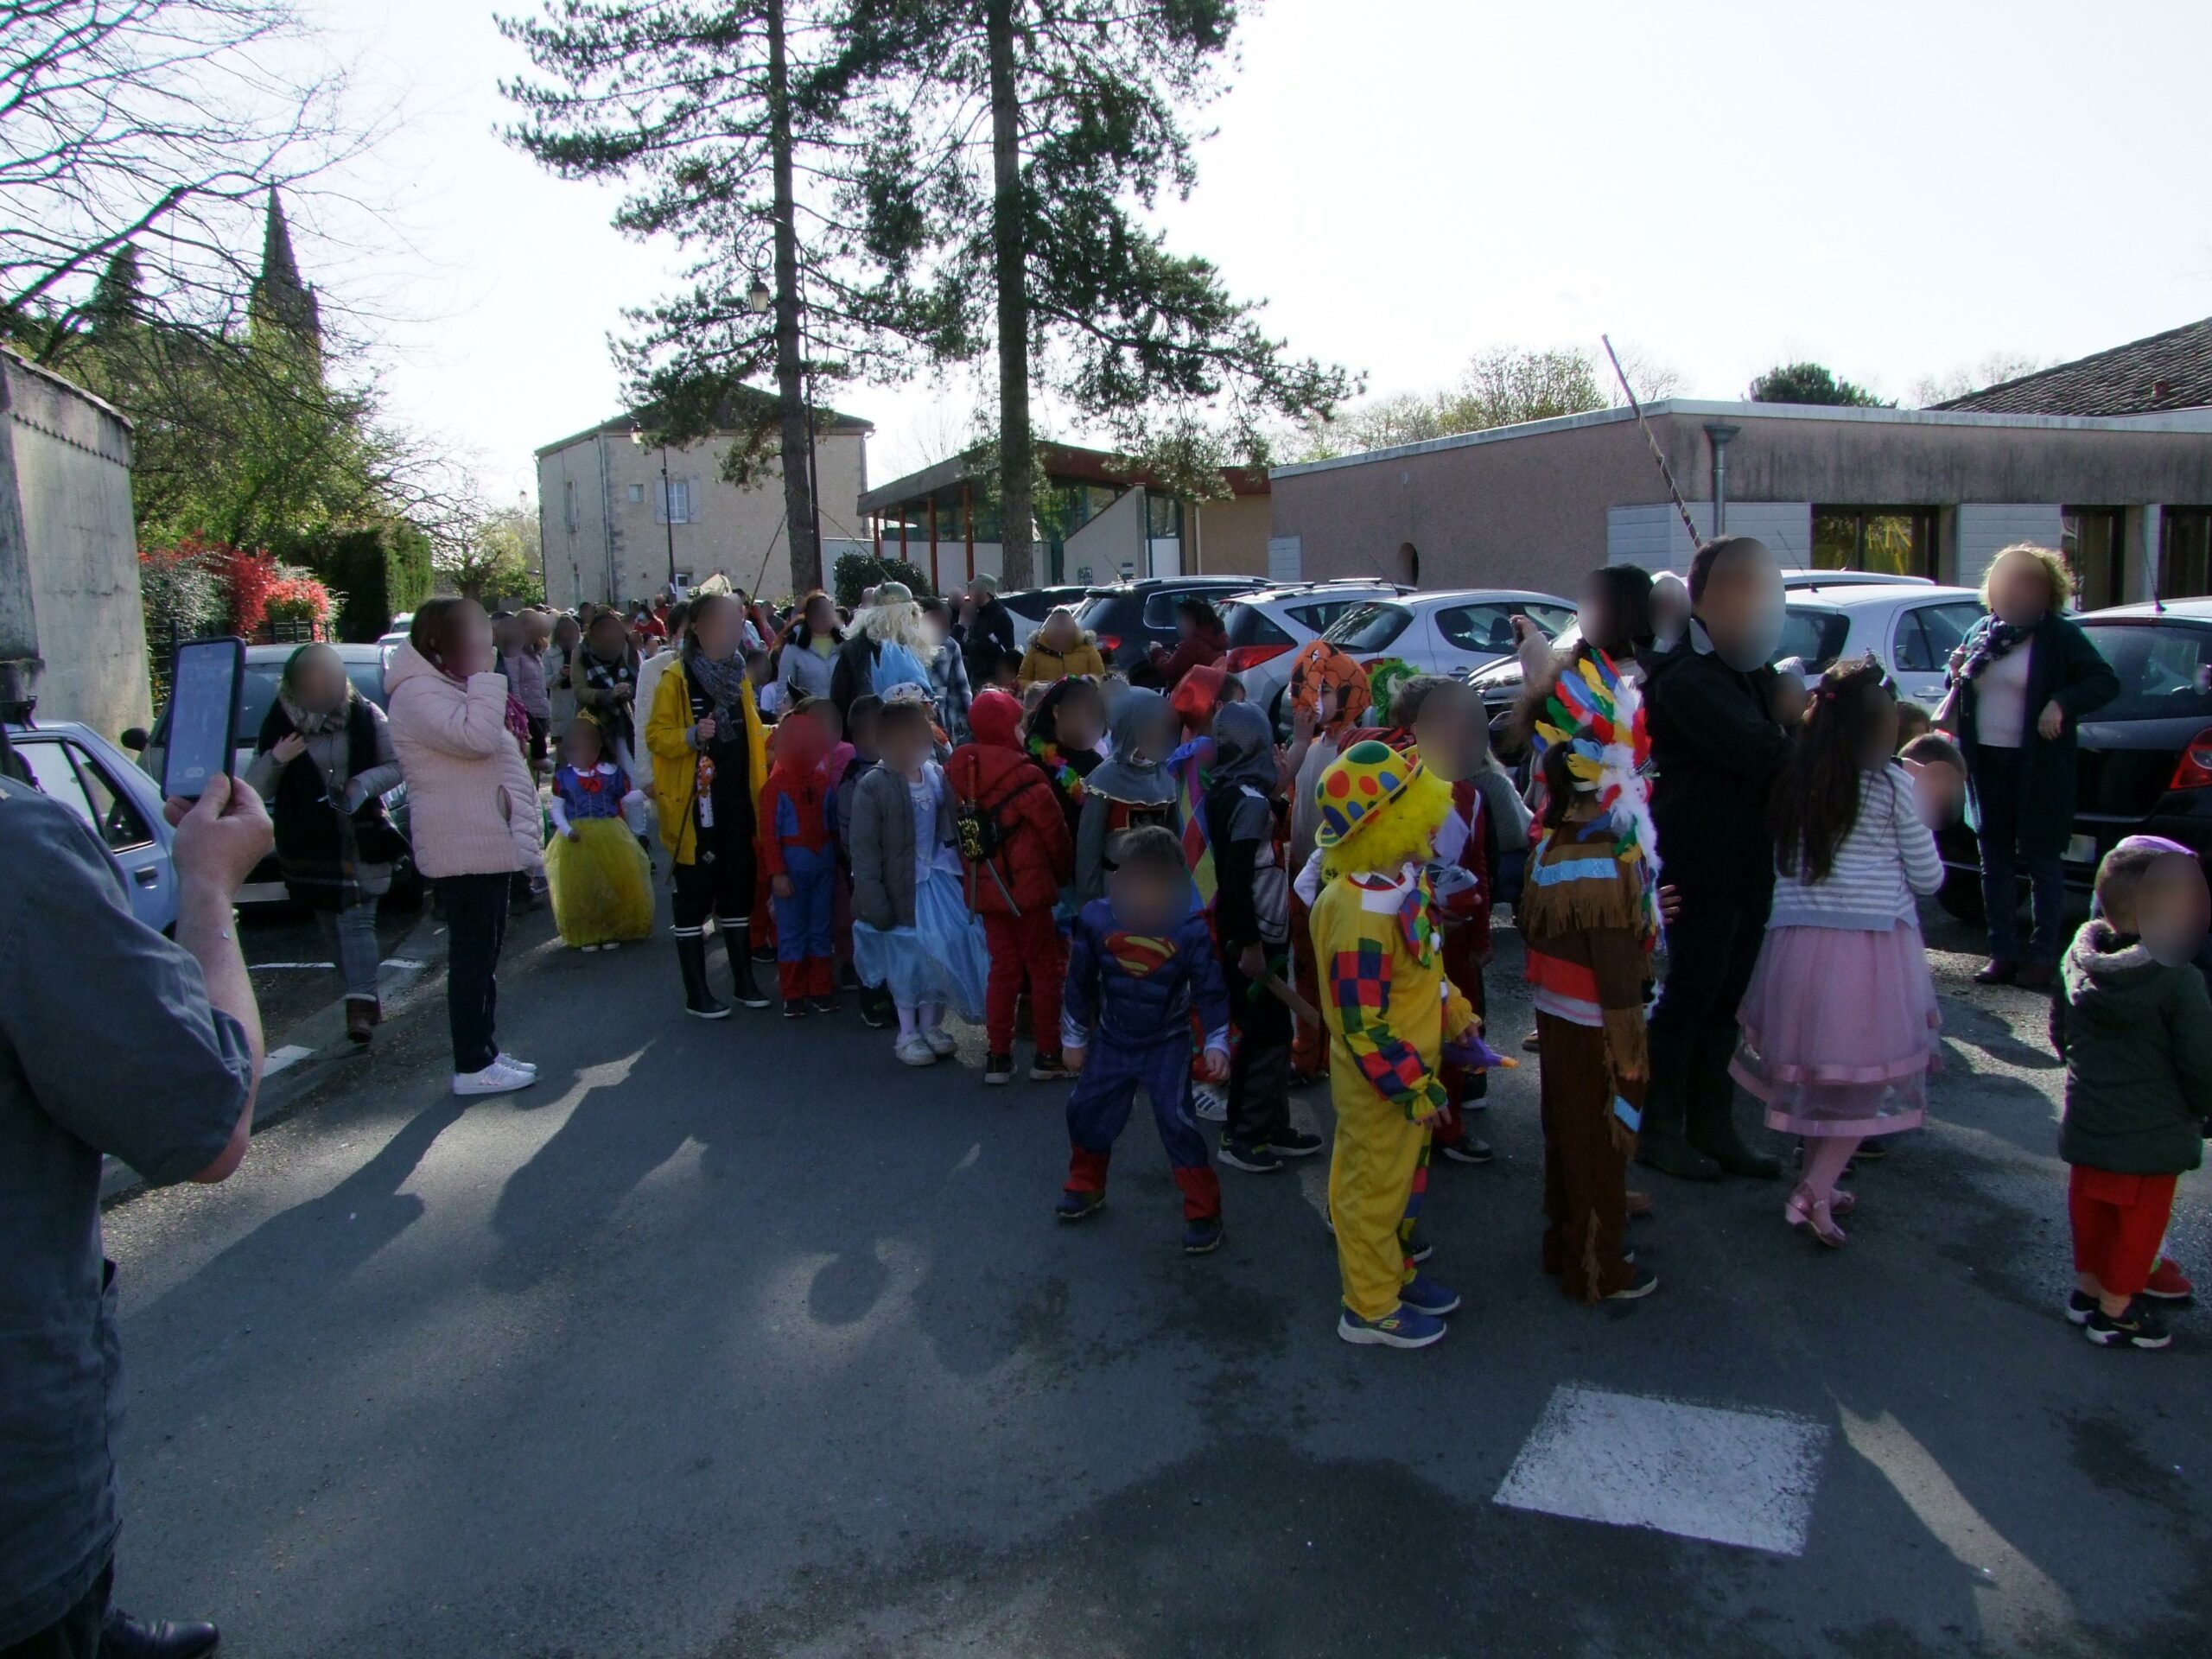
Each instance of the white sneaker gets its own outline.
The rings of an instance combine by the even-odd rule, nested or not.
[[[904,1064],[915,1066],[927,1066],[934,1064],[941,1057],[922,1034],[917,1034],[899,1039],[893,1050],[896,1058]]]
[[[930,1027],[923,1029],[919,1034],[937,1058],[951,1058],[957,1052],[957,1043],[955,1039],[941,1027]]]
[[[537,1081],[536,1074],[511,1069],[496,1059],[493,1064],[474,1073],[455,1073],[452,1081],[452,1094],[466,1097],[493,1096],[516,1091],[533,1086]]]
[[[524,1061],[504,1052],[496,1053],[493,1064],[534,1078],[537,1074],[539,1068],[535,1063]]]
[[[1193,1086],[1194,1114],[1200,1120],[1217,1122],[1225,1122],[1228,1115],[1228,1099],[1226,1094],[1216,1086],[1204,1083],[1195,1083]]]

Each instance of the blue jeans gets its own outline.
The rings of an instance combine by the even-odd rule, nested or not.
[[[2032,929],[2026,959],[2040,964],[2055,963],[2064,944],[2065,882],[2062,858],[2056,853],[2023,854],[2018,849],[2020,751],[1978,746],[1974,760],[1981,874],[1991,957],[2001,961],[2020,961],[2018,921],[2018,868],[2024,864],[2031,884]]]

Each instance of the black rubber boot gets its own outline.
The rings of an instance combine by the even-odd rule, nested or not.
[[[735,998],[740,1005],[750,1009],[764,1009],[772,1006],[772,999],[757,986],[749,935],[749,924],[742,921],[733,923],[725,921],[719,925],[732,975]]]
[[[1667,1040],[1656,1031],[1649,1039],[1650,1079],[1637,1140],[1637,1162],[1679,1179],[1700,1181],[1719,1180],[1722,1173],[1718,1162],[1690,1144],[1687,1135],[1687,1098],[1691,1084],[1689,1055],[1685,1046]]]
[[[702,934],[678,934],[676,944],[684,985],[686,1013],[703,1020],[721,1020],[729,1018],[731,1008],[711,995],[707,979],[705,942]]]
[[[1734,1051],[1733,1033],[1707,1033],[1699,1043],[1689,1080],[1688,1137],[1690,1146],[1710,1160],[1726,1175],[1766,1180],[1779,1179],[1783,1170],[1778,1158],[1754,1150],[1742,1138],[1734,1122],[1736,1084],[1728,1067]]]

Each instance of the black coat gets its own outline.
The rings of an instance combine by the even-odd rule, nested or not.
[[[863,696],[874,695],[873,671],[880,649],[875,641],[855,631],[840,646],[833,659],[830,698],[849,727],[853,702]]]
[[[1766,823],[1770,796],[1789,752],[1789,737],[1770,714],[1777,677],[1770,666],[1741,672],[1685,639],[1674,651],[1649,658],[1644,692],[1647,722],[1657,776],[1650,798],[1663,881],[1691,892],[1732,894],[1754,905],[1765,903],[1773,888],[1774,849]]]
[[[979,688],[992,682],[998,657],[1015,650],[1014,613],[995,595],[976,610],[962,633],[962,648],[971,685]]]
[[[2061,853],[2071,834],[2075,806],[2079,720],[2115,699],[2121,690],[2118,677],[2080,626],[2054,611],[2047,613],[2024,646],[2030,652],[2018,784],[2018,848],[2024,856],[2055,856]],[[1955,707],[1955,730],[1978,791],[1982,787],[1980,747],[1976,736],[1976,682],[1963,682]],[[2067,715],[2058,739],[2044,739],[2037,729],[2041,710],[2055,699]],[[1997,622],[1986,617],[1968,632],[1963,646],[1970,651]]]

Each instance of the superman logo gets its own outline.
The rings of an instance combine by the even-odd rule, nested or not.
[[[1177,948],[1173,939],[1120,931],[1109,934],[1105,941],[1108,953],[1125,973],[1134,979],[1145,979],[1166,968],[1174,958]]]

